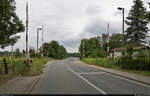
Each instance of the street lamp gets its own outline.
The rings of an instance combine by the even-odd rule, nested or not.
[[[122,19],[123,17],[122,26],[122,32],[124,37],[124,11],[125,9],[121,7],[118,7],[118,10],[122,10],[122,17],[123,15]]]
[[[125,43],[124,32],[124,27],[125,23],[124,25],[125,18],[124,20],[125,15],[124,17],[124,12],[125,8],[119,7],[118,6],[118,10],[122,10],[122,28],[123,40],[123,45],[122,43],[123,48],[125,44],[124,41]],[[124,55],[124,50],[123,53]]]
[[[41,28],[37,28],[37,54],[38,52],[38,48],[39,36],[39,31],[43,29]]]

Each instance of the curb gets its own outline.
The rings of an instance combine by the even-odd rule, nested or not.
[[[34,81],[33,79],[33,82],[29,88],[28,88],[26,92],[29,94],[33,91],[34,88],[41,78],[41,76],[37,77]]]
[[[99,66],[91,65],[88,64],[84,62],[81,62],[86,64],[87,64],[87,65],[100,70],[104,72],[108,73],[119,76],[120,77],[124,78],[138,82],[146,85],[150,86],[150,83],[144,82],[140,80],[135,79],[125,76],[115,73],[107,71],[104,70],[99,68]]]

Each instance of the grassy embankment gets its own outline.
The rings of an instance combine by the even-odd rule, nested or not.
[[[24,62],[24,58],[23,57],[21,58],[17,58],[13,59],[7,58],[8,67],[9,71],[9,74],[14,75],[19,75],[17,74],[25,76],[27,75],[28,76],[33,76],[40,75],[41,74],[45,64],[49,61],[51,61],[54,59],[48,58],[41,59],[37,58],[32,58],[33,63],[30,63],[30,67],[31,67],[29,72],[26,72],[26,65],[22,62]],[[4,69],[3,61],[1,57],[0,60],[0,67],[1,71],[3,67]]]
[[[150,77],[150,71],[135,70],[130,70],[121,68],[118,63],[117,65],[114,60],[110,60],[106,58],[86,58],[81,61],[88,63],[86,64],[89,64],[99,66],[113,69],[126,72],[133,73],[141,75],[148,76]]]
[[[23,57],[21,58],[17,58],[13,59],[7,58],[8,68],[9,74],[5,75],[7,74],[4,74],[0,73],[0,81],[0,85],[5,83],[10,80],[18,76],[36,76],[42,74],[42,70],[43,70],[45,64],[50,61],[54,60],[55,59],[48,58],[44,58],[44,60],[37,58],[32,58],[33,63],[30,64],[31,69],[30,70],[29,72],[26,72],[26,68],[24,62],[23,64],[24,59]],[[4,59],[0,58],[0,72],[3,70],[4,72],[4,67],[3,60]]]

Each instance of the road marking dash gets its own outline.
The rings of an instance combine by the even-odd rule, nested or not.
[[[100,74],[105,74],[105,72],[87,72],[89,73],[81,72],[83,73],[78,73],[76,74],[83,75],[87,75],[85,74],[89,75]]]

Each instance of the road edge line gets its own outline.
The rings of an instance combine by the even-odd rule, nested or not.
[[[99,68],[99,66],[91,65],[90,65],[86,63],[84,63],[91,67],[98,69],[104,72],[109,73],[108,76],[110,73],[111,77],[113,74],[115,78],[116,77],[124,79],[137,84],[140,85],[148,87],[150,87],[150,84],[148,83],[143,82],[139,80],[133,79],[129,77],[128,77],[118,74],[111,72],[109,72]],[[115,77],[115,75],[116,75],[116,76]]]
[[[91,86],[95,88],[97,90],[103,94],[106,94],[106,92],[105,92],[90,82],[86,79],[80,75],[78,74],[69,67],[67,66],[65,66],[65,67],[77,76],[83,80]]]

